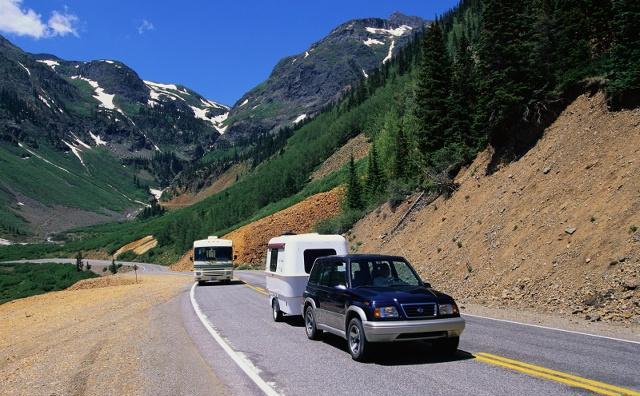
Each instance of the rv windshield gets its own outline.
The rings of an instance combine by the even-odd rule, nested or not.
[[[194,249],[194,261],[232,261],[232,247],[199,247]]]
[[[421,281],[408,263],[404,261],[384,260],[370,259],[372,260],[360,260],[351,262],[351,275],[352,287],[390,287],[417,286],[421,285]]]

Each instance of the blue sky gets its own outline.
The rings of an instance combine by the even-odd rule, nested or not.
[[[138,72],[142,78],[160,82],[174,82],[183,84],[214,100],[231,105],[244,93],[268,77],[273,67],[282,57],[302,52],[311,44],[325,36],[332,28],[350,19],[369,17],[388,17],[392,12],[397,11],[430,19],[454,6],[457,0],[428,1],[424,0],[239,0],[232,1],[208,0],[183,0],[178,2],[158,0],[117,0],[105,1],[83,0],[0,0],[0,33],[26,51],[35,53],[46,52],[71,60],[116,59],[125,63]]]

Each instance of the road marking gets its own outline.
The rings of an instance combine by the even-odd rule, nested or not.
[[[558,382],[571,386],[588,390],[598,394],[612,396],[619,395],[640,396],[640,392],[585,378],[554,370],[543,367],[496,355],[481,352],[475,354],[475,358],[480,361],[513,370],[533,376]]]
[[[264,289],[260,287],[254,286],[248,283],[243,281],[244,285],[264,295],[268,295],[267,291]]]
[[[214,339],[232,359],[259,388],[263,391],[265,395],[272,396],[280,395],[273,389],[274,388],[261,378],[255,367],[250,360],[240,355],[230,347],[230,346],[214,328],[211,323],[201,309],[195,298],[195,291],[196,283],[194,283],[190,292],[190,300],[196,314],[204,326]]]
[[[466,316],[485,319],[513,324],[538,328],[547,330],[551,330],[568,333],[600,338],[616,341],[636,344],[640,345],[640,341],[631,340],[612,337],[594,334],[551,327],[520,322],[483,316],[464,313],[462,313],[462,316]]]

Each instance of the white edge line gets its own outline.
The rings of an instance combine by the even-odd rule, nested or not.
[[[263,380],[255,370],[251,367],[251,363],[247,362],[247,359],[242,357],[229,346],[229,345],[213,327],[206,316],[202,311],[195,298],[195,291],[196,283],[194,283],[190,292],[190,300],[196,314],[204,326],[214,339],[232,359],[244,372],[266,395],[273,396],[279,395],[267,382]]]
[[[606,339],[616,341],[636,344],[640,344],[640,341],[636,341],[606,336],[588,333],[557,328],[539,325],[531,324],[508,320],[489,317],[477,315],[462,313],[461,316],[466,316],[485,319],[519,325],[533,327],[548,330],[552,330],[562,332],[587,336]]]

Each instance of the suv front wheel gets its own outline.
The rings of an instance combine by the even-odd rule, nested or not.
[[[349,323],[347,329],[347,343],[349,351],[353,359],[357,361],[364,361],[369,351],[370,346],[366,339],[361,321],[357,318],[353,318]]]
[[[312,340],[318,340],[322,334],[322,330],[318,330],[316,324],[315,318],[315,314],[312,306],[308,306],[305,311],[304,320],[305,318],[305,328],[307,337]]]

